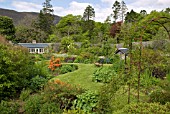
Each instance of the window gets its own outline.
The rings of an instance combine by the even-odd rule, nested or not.
[[[32,47],[31,52],[34,53],[35,51],[34,47],[33,49]]]
[[[40,53],[43,53],[44,51],[43,47],[42,49],[41,47],[39,50]]]

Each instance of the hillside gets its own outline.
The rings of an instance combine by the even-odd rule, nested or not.
[[[7,16],[13,19],[14,25],[16,25],[20,22],[18,21],[21,21],[24,17],[29,15],[31,17],[37,17],[39,13],[33,12],[18,12],[13,10],[5,9],[0,8],[0,15],[3,16]],[[57,24],[59,21],[61,17],[60,17],[56,15],[55,14],[54,24]]]

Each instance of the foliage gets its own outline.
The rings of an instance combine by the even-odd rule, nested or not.
[[[88,114],[83,111],[84,110],[79,109],[73,109],[69,110],[64,110],[63,114]]]
[[[73,63],[76,58],[77,57],[66,57],[65,59],[64,57],[64,62],[69,63]]]
[[[114,4],[113,5],[112,10],[113,8],[113,16],[115,23],[118,18],[119,13],[121,8],[120,2],[119,2],[116,0]]]
[[[30,66],[31,64],[32,66],[31,60],[30,62],[29,54],[26,49],[18,46],[15,46],[15,47],[9,44],[2,44],[0,43],[0,79],[1,83],[0,88],[0,93],[1,95],[0,100],[1,100],[7,97],[11,96],[15,96],[23,87],[27,86],[28,82],[30,81],[31,77],[29,74],[30,72],[27,71]]]
[[[76,95],[80,94],[84,91],[81,88],[77,87],[61,81],[59,79],[55,79],[54,81],[49,83],[44,89],[44,94],[45,92],[44,96],[48,102],[49,99],[51,102],[55,102],[59,104],[60,105],[60,109],[71,109],[72,105],[73,107],[73,102],[76,98]]]
[[[24,101],[28,98],[32,91],[33,90],[27,89],[24,88],[21,92],[20,97],[21,100]]]
[[[160,88],[153,91],[150,95],[150,102],[158,102],[164,105],[165,104],[168,102],[170,102],[170,82],[166,79],[162,80],[158,83],[158,85]]]
[[[17,103],[13,102],[4,101],[2,100],[0,104],[0,106],[1,114],[17,114],[18,112],[18,107],[19,107]]]
[[[124,113],[122,114],[127,113],[148,113],[153,114],[158,113],[165,114],[170,111],[169,107],[169,103],[168,103],[165,105],[161,105],[158,103],[132,103],[134,104],[130,104],[126,106],[122,109],[122,111],[114,113],[116,114],[120,114]]]
[[[82,30],[81,25],[81,21],[80,23],[81,17],[80,15],[74,16],[71,14],[69,14],[65,16],[61,18],[61,19],[57,25],[56,26],[56,31],[59,31],[57,32],[62,33],[60,34],[64,37],[68,36],[66,37],[70,37],[70,36],[74,38],[72,39],[76,39],[75,36],[72,35],[81,35]],[[82,39],[77,39],[77,41],[79,41]]]
[[[62,51],[67,52],[70,50],[68,49],[74,47],[74,43],[72,39],[73,38],[68,37],[64,37],[63,39],[62,37],[61,43],[61,47],[60,47]]]
[[[42,96],[36,95],[32,96],[30,96],[28,100],[26,100],[24,107],[25,113],[28,114],[32,113],[33,114],[38,114],[40,112],[42,101]]]
[[[31,90],[36,91],[42,89],[44,86],[48,81],[48,79],[40,76],[38,75],[36,76],[31,79],[30,88]]]
[[[112,113],[113,109],[112,106],[112,102],[115,102],[115,97],[116,93],[120,88],[122,86],[125,84],[124,80],[124,76],[123,74],[119,74],[119,76],[115,76],[110,83],[103,85],[102,89],[101,90],[99,95],[99,99],[97,105],[97,113]]]
[[[91,7],[93,6],[88,5],[85,10],[83,16],[83,18],[85,21],[89,21],[90,19],[95,17],[95,13],[94,8]]]
[[[63,64],[62,67],[59,68],[60,71],[59,72],[60,74],[64,74],[70,72],[72,72],[78,69],[78,66],[73,64]]]
[[[117,22],[113,24],[110,30],[110,34],[113,38],[116,37],[117,34],[120,33],[122,22]],[[117,37],[117,42],[115,43],[120,43],[120,40],[119,42],[120,38]]]
[[[0,16],[0,35],[4,35],[5,36],[7,40],[15,41],[15,27],[14,27],[12,19],[8,17],[4,16]]]
[[[124,1],[119,2],[119,1],[116,0],[113,5],[112,10],[113,8],[113,14],[112,15],[114,19],[114,23],[116,23],[116,20],[120,18],[122,22],[124,21],[124,17],[127,10],[127,7]]]
[[[149,68],[149,69],[152,73],[152,75],[158,78],[163,78],[165,77],[168,70],[167,64],[168,62],[168,58],[167,60],[166,56],[163,56],[160,51],[155,51],[148,49],[144,49],[142,52],[142,68],[143,70],[147,68],[145,67]]]
[[[47,70],[49,70],[43,66],[43,62],[42,64],[38,63],[35,64],[32,60],[29,53],[28,53],[27,49],[24,48],[19,46],[14,46],[7,43],[3,43],[5,44],[0,44],[0,82],[1,80],[0,93],[1,95],[0,100],[8,98],[16,97],[21,91],[24,88],[31,87],[29,86],[33,84],[32,82],[34,79],[31,79],[37,76],[41,77],[41,79],[46,80],[50,79],[50,76]],[[34,78],[36,79],[38,78]]]
[[[29,43],[33,41],[31,40],[36,40],[38,42],[45,42],[45,41],[47,38],[48,37],[46,33],[39,28],[36,27],[36,22],[39,20],[33,16],[27,15],[19,22],[19,23],[16,27],[16,31],[15,36],[16,36],[15,40],[16,42]]]
[[[49,101],[44,102],[42,96],[36,95],[35,96],[31,96],[26,102],[25,107],[24,105],[25,113],[27,114],[31,114],[29,113],[36,114],[45,114],[58,113],[62,113],[62,111],[59,106],[60,105],[54,102],[47,102]]]
[[[82,95],[77,95],[77,98],[74,102],[74,108],[77,109],[81,109],[86,113],[95,113],[97,106],[98,98],[98,94],[90,91],[85,91],[87,92],[80,94]]]
[[[45,41],[47,38],[47,34],[43,31],[37,28],[36,28],[33,26],[20,25],[16,27],[16,34],[15,32],[16,39],[15,37],[16,41],[17,42],[30,43],[33,41],[31,40],[36,40],[38,42],[45,42]]]
[[[62,113],[62,110],[65,109],[71,109],[71,106],[73,106],[73,102],[76,97],[77,94],[80,94],[84,91],[80,88],[78,88],[69,84],[63,82],[57,79],[53,81],[48,83],[44,88],[42,92],[40,94],[36,94],[32,95],[27,99],[26,100],[24,107],[26,113],[40,114],[38,113],[43,114],[60,113]]]
[[[92,80],[96,82],[102,82],[107,83],[111,81],[115,76],[117,76],[116,72],[114,71],[115,70],[110,67],[102,67],[98,69],[94,72]]]
[[[53,25],[54,18],[53,13],[52,5],[50,3],[51,0],[45,0],[45,2],[43,4],[43,8],[44,9],[40,10],[38,23],[37,24],[38,28],[39,28],[43,31],[48,34],[51,34],[52,32],[52,28],[51,28]]]
[[[125,22],[128,23],[136,22],[140,20],[141,20],[141,14],[140,14],[136,12],[132,9],[129,13],[128,11],[125,18]]]

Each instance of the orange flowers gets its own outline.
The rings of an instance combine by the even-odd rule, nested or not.
[[[48,68],[52,71],[54,71],[56,68],[61,66],[60,62],[60,58],[56,58],[53,56],[52,55]]]

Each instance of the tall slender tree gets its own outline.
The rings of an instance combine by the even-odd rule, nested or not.
[[[85,10],[83,16],[83,18],[85,21],[94,20],[90,18],[93,18],[95,17],[95,12],[93,7],[89,5],[88,5]]]
[[[116,22],[119,16],[119,15],[121,8],[120,2],[119,2],[116,0],[114,4],[113,5],[112,10],[113,8],[113,14],[112,15],[114,19],[115,23]]]
[[[121,2],[121,7],[120,12],[121,20],[123,23],[124,19],[126,12],[128,9],[124,1]]]
[[[89,39],[90,38],[92,41],[92,36],[95,25],[95,24],[94,20],[93,20],[95,16],[95,12],[93,7],[89,5],[88,5],[85,10],[83,16],[83,20],[84,20],[83,24],[83,28],[84,30],[83,31],[89,34],[87,35]]]
[[[43,4],[43,8],[44,9],[40,10],[39,19],[39,24],[38,24],[41,30],[42,30],[48,34],[51,34],[52,33],[52,29],[50,28],[54,25],[53,20],[54,22],[54,17],[53,13],[54,9],[53,11],[52,6],[50,3],[51,0],[45,0],[45,2]]]

